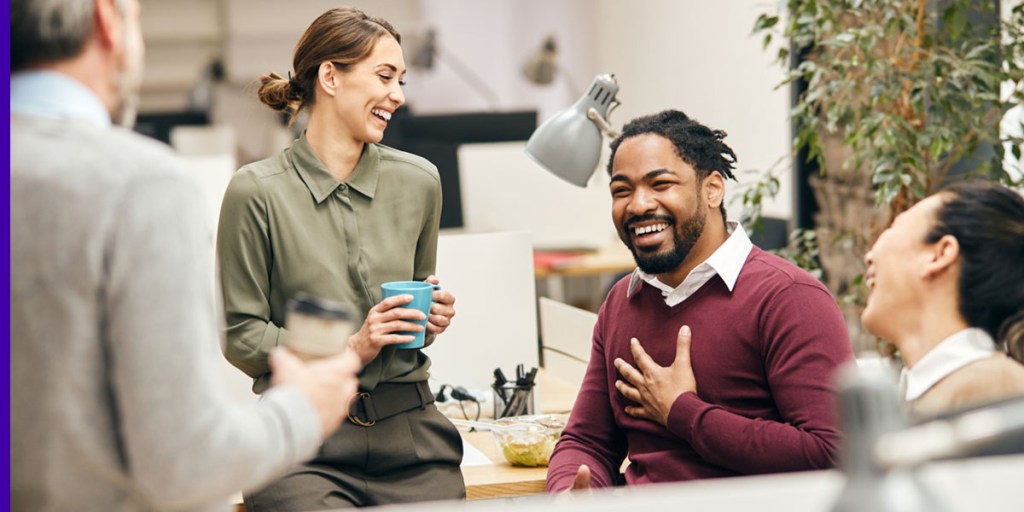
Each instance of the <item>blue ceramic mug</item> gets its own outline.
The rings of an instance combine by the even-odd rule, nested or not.
[[[395,281],[381,284],[382,298],[386,298],[398,295],[408,294],[413,296],[413,300],[402,307],[420,310],[425,315],[422,321],[415,322],[424,326],[424,330],[415,332],[407,331],[400,331],[396,334],[411,335],[416,338],[409,342],[395,345],[396,348],[407,349],[423,348],[425,341],[425,328],[432,303],[432,294],[434,290],[440,289],[440,285],[435,285],[431,283],[422,281]]]

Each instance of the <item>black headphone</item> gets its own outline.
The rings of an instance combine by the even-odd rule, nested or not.
[[[464,403],[468,401],[475,403],[477,407],[475,416],[475,420],[479,420],[482,408],[480,402],[462,386],[452,386],[444,383],[439,391],[435,399],[438,402],[446,402],[449,398],[444,392],[450,389],[450,398],[457,401],[465,419],[469,420],[469,415],[466,411]]]
[[[477,399],[462,386],[452,386],[444,383],[441,388],[436,397],[436,402],[446,402],[449,398],[445,393],[446,390],[450,390],[450,398],[459,401],[470,401],[477,402]]]

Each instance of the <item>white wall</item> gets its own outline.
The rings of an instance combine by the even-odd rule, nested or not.
[[[327,0],[308,0],[285,2],[270,0],[220,0],[225,3],[226,61],[229,80],[242,83],[253,80],[270,71],[275,71],[283,75],[291,69],[293,51],[300,37],[317,16],[332,8],[348,5],[364,10],[369,15],[384,18],[397,27],[400,33],[404,25],[417,23],[420,18],[420,2],[416,0],[346,0],[342,2]]]
[[[491,0],[484,2],[476,0],[422,0],[422,26],[411,30],[435,28],[440,48],[436,69],[431,71],[411,70],[407,90],[411,107],[422,113],[533,109],[539,110],[539,118],[545,119],[576,99],[595,74],[594,15],[590,0]],[[522,65],[540,46],[546,35],[554,35],[558,46],[558,61],[564,73],[547,87],[530,84],[520,73]],[[471,73],[486,83],[496,101],[479,92],[454,70],[454,60],[463,63]]]
[[[737,177],[744,181],[753,181],[742,171],[767,169],[789,152],[790,131],[788,122],[789,88],[773,89],[782,80],[784,71],[772,61],[776,51],[761,50],[761,38],[749,35],[758,13],[774,9],[774,3],[761,0],[733,0],[718,2],[695,0],[644,0],[638,1],[596,0],[598,64],[602,71],[614,73],[620,85],[619,99],[622,104],[612,115],[613,124],[620,126],[631,118],[670,108],[681,110],[711,127],[728,132],[727,142],[738,155]],[[791,175],[786,173],[780,198],[765,208],[766,215],[784,218],[792,217]],[[742,206],[737,202],[726,203],[731,218],[738,218]],[[730,192],[739,188],[730,181]]]

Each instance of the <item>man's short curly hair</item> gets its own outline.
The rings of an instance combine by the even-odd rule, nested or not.
[[[625,125],[620,135],[613,140],[610,146],[611,150],[607,171],[611,175],[617,149],[624,140],[649,133],[659,135],[671,141],[680,159],[693,167],[696,171],[699,184],[714,171],[719,172],[724,178],[736,180],[732,171],[737,160],[735,153],[723,140],[727,135],[724,131],[711,129],[678,110],[665,110],[658,113],[636,118]],[[724,202],[720,208],[724,222],[725,216]]]

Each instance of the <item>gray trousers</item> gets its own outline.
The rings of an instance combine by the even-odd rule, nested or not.
[[[325,441],[315,459],[292,470],[279,480],[244,497],[247,512],[294,511],[311,511],[449,499],[465,499],[466,493],[460,466],[463,453],[461,438],[457,430],[431,403],[420,409],[414,409],[380,421],[369,427],[358,426],[346,420],[338,431]]]

